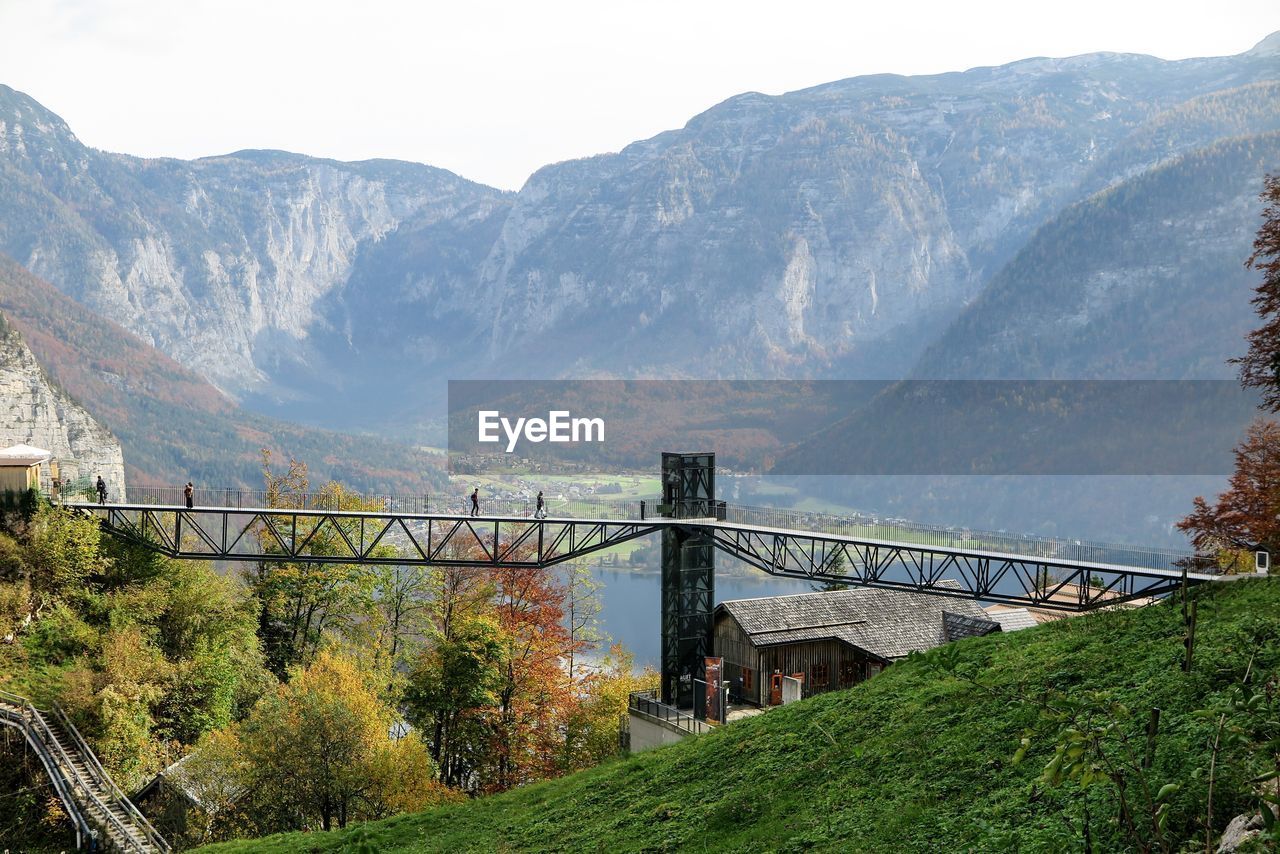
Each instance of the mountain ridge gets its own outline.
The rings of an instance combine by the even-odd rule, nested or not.
[[[776,95],[741,93],[622,151],[543,166],[515,193],[497,191],[428,165],[379,160],[348,163],[255,148],[193,161],[144,160],[90,150],[27,96],[19,112],[57,139],[46,151],[32,151],[31,136],[8,127],[0,153],[0,249],[257,409],[329,426],[415,424],[441,402],[444,377],[655,376],[659,377],[902,377],[1038,228],[1070,203],[1195,147],[1275,122],[1274,89],[1280,70],[1265,51],[1173,62],[1123,52],[1033,59],[935,75],[865,75]],[[1249,114],[1179,111],[1188,102],[1226,103],[1233,97]]]

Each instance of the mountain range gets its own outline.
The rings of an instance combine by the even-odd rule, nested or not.
[[[227,411],[409,438],[441,407],[445,379],[470,377],[1225,378],[1250,321],[1248,273],[1240,266],[1257,223],[1262,176],[1280,169],[1280,32],[1240,55],[1175,61],[1117,53],[1036,59],[936,76],[863,76],[777,96],[747,93],[710,108],[684,125],[613,153],[545,166],[516,193],[498,191],[430,166],[388,161],[344,163],[273,151],[248,151],[198,160],[146,159],[99,151],[80,143],[66,123],[25,94],[0,86],[0,247],[20,268],[165,356]],[[106,398],[85,386],[87,406]]]

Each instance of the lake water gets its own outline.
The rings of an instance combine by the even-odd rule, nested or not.
[[[614,642],[621,643],[635,655],[637,669],[646,665],[658,666],[660,655],[660,573],[655,570],[632,569],[608,566],[593,566],[592,575],[601,585],[599,592],[602,608],[601,618],[602,628]],[[812,592],[811,582],[769,576],[762,572],[757,575],[726,574],[717,572],[715,584],[715,603],[728,600]]]

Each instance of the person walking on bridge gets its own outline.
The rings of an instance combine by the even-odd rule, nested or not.
[[[546,519],[546,510],[543,491],[539,491],[536,498],[535,519]]]
[[[184,493],[185,505],[187,509],[193,509],[193,495],[194,491],[193,482],[189,481],[184,488]]]
[[[100,505],[105,504],[107,495],[107,487],[103,477],[99,475],[96,482],[96,488],[98,495]]]
[[[471,510],[470,514],[473,518],[479,515],[479,504],[478,487],[476,487],[470,497],[471,503]]]

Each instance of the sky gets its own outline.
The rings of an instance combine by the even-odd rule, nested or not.
[[[503,189],[518,189],[532,172],[544,164],[611,151],[675,127],[730,96],[748,91],[776,94],[868,73],[923,74],[999,64],[1031,56],[1064,56],[1102,50],[1152,54],[1167,59],[1240,53],[1280,27],[1277,0],[1079,0],[1070,4],[1028,0],[845,2],[722,0],[558,0],[419,2],[295,0],[0,0],[0,82],[25,92],[65,119],[84,144],[140,156],[202,157],[247,148],[274,148],[345,160],[385,157],[428,163]]]

